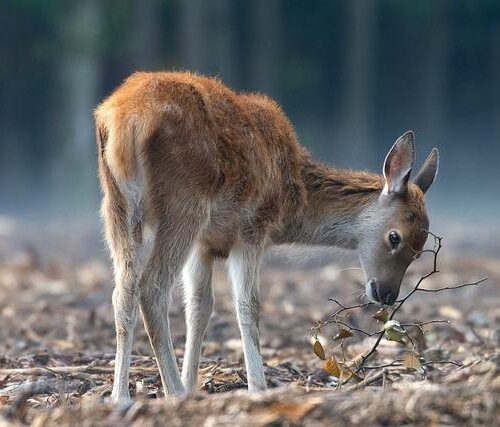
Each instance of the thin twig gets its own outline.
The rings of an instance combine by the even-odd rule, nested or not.
[[[334,318],[336,317],[340,314],[345,311],[362,308],[375,304],[372,302],[368,302],[360,304],[349,306],[345,306],[340,302],[336,299],[332,298],[327,299],[333,302],[340,306],[341,308],[330,317]]]
[[[350,330],[358,332],[366,336],[368,336],[370,337],[384,331],[376,331],[372,333],[367,332],[359,328],[354,327],[343,321],[336,319],[335,323],[341,324]]]
[[[354,327],[339,319],[338,316],[345,311],[363,308],[372,304],[371,302],[347,306],[336,299],[328,299],[340,307],[327,321],[319,322],[313,332],[324,326],[334,323],[338,325],[342,325],[352,331],[360,333],[366,336],[377,336],[375,341],[370,350],[361,356],[361,360],[354,369],[350,370],[352,375],[346,380],[341,383],[346,384],[352,376],[356,376],[360,371],[374,369],[386,368],[394,366],[404,366],[403,360],[395,360],[389,364],[374,366],[365,366],[365,363],[375,354],[380,343],[385,334],[385,330],[377,331],[371,333],[359,328]],[[434,238],[434,248],[415,252],[415,256],[425,253],[431,253],[434,255],[432,265],[432,269],[420,277],[412,290],[396,302],[396,305],[389,316],[387,320],[393,320],[396,314],[406,302],[410,298],[417,292],[438,292],[463,288],[469,286],[476,286],[487,280],[487,277],[480,280],[455,286],[447,286],[435,289],[421,288],[423,282],[433,275],[439,273],[438,264],[438,257],[442,247],[442,238],[428,230],[424,230]],[[413,323],[404,323],[400,325],[403,327],[413,326],[421,329],[426,325],[440,323],[451,324],[448,320],[437,319],[423,322]],[[461,366],[459,363],[450,361],[440,361],[430,362],[421,362],[422,366],[440,363],[444,364],[446,363]],[[366,381],[373,381],[374,377],[382,378],[384,374],[380,373],[375,376],[366,378],[360,383],[354,387],[362,387]],[[409,334],[405,331],[405,335],[412,344],[414,349],[416,349],[415,342]],[[344,349],[343,344],[345,340],[342,340],[341,344],[342,352]],[[346,361],[344,355],[344,365],[347,365]]]
[[[83,366],[73,366],[41,367],[19,368],[8,368],[0,369],[0,375],[7,375],[44,376],[48,374],[49,372],[55,374],[77,374],[82,373],[98,375],[103,374],[109,374],[114,372],[114,367],[110,366],[100,367],[85,365]],[[155,367],[130,367],[130,374],[157,374],[159,370]]]
[[[439,360],[437,361],[430,361],[422,362],[421,364],[425,366],[427,365],[442,364],[450,364],[459,367],[463,367],[463,365],[458,362],[452,361]]]
[[[380,365],[374,365],[364,366],[363,369],[370,370],[386,368],[391,367],[404,367],[404,360],[402,359],[397,359],[389,363]],[[450,364],[458,367],[462,367],[463,365],[459,363],[454,361],[439,360],[437,361],[427,361],[421,362],[422,367],[423,366],[427,366],[437,364]]]
[[[398,305],[394,309],[389,317],[391,321],[402,306],[414,293],[418,291],[421,284],[423,282],[430,277],[435,274],[439,272],[437,264],[438,262],[438,256],[440,251],[442,247],[442,237],[438,237],[429,231],[427,232],[434,237],[435,241],[435,245],[436,249],[434,250],[433,269],[429,272],[422,276],[420,278],[414,288],[404,297],[398,301]]]
[[[477,281],[466,283],[460,285],[452,286],[447,286],[439,288],[433,289],[419,288],[418,291],[421,292],[438,292],[446,290],[451,290],[458,289],[471,286],[476,286],[481,284],[487,280],[488,280],[488,276],[483,278]]]
[[[343,389],[343,391],[348,392],[354,391],[365,387],[377,381],[382,379],[386,372],[387,371],[383,370],[382,371],[375,374],[371,376],[368,376],[364,379],[358,383],[350,387]]]
[[[443,319],[439,319],[437,320],[433,320],[417,323],[401,323],[401,326],[406,327],[410,326],[421,327],[430,324],[439,323],[443,323],[450,324],[452,323],[448,320]]]
[[[364,366],[363,369],[369,370],[386,368],[396,366],[403,366],[402,364],[403,360],[397,359],[389,363],[380,365],[376,365]]]

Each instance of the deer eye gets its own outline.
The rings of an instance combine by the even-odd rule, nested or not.
[[[401,240],[401,238],[399,234],[395,231],[391,231],[389,234],[389,240],[393,248],[395,248],[400,244]]]

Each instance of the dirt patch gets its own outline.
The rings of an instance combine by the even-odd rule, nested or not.
[[[416,295],[404,305],[398,318],[409,322],[448,319],[451,323],[425,325],[424,344],[428,359],[418,370],[393,361],[404,359],[410,346],[383,340],[376,354],[357,380],[341,381],[324,370],[324,363],[312,351],[310,330],[317,322],[328,319],[337,308],[328,298],[335,298],[347,303],[359,303],[361,292],[359,271],[344,268],[355,264],[327,262],[296,263],[282,260],[290,258],[282,253],[263,268],[261,284],[262,302],[261,338],[269,392],[251,397],[245,392],[246,378],[242,361],[242,351],[231,303],[230,288],[222,265],[218,266],[214,279],[216,306],[207,335],[200,371],[199,391],[188,398],[163,401],[158,373],[142,324],[137,329],[133,353],[130,387],[135,402],[127,407],[114,408],[105,402],[111,390],[114,350],[114,326],[110,301],[111,279],[104,253],[96,260],[69,259],[24,246],[3,252],[0,263],[0,424],[67,425],[164,425],[236,425],[308,425],[389,424],[494,425],[499,420],[500,262],[498,257],[487,255],[465,257],[445,246],[439,273],[425,282],[428,288],[455,285],[489,276],[487,283],[450,292]],[[332,324],[321,330],[320,339],[327,353],[349,361],[370,348],[374,339],[357,333],[342,345],[331,338],[338,332],[338,325]],[[182,307],[177,294],[171,313],[174,342],[178,359],[182,363],[185,330]],[[372,332],[381,326],[372,317],[376,307],[366,307],[350,314],[347,320],[357,328]],[[404,294],[432,265],[425,258],[414,265],[408,273]]]

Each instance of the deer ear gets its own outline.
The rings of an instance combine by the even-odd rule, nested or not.
[[[385,181],[385,185],[383,190],[383,194],[396,195],[401,195],[405,193],[414,162],[415,157],[414,140],[414,134],[412,131],[408,131],[397,139],[393,146],[387,155],[385,159],[383,170]]]
[[[439,153],[437,148],[433,148],[431,152],[425,161],[414,180],[414,183],[425,193],[435,180],[438,171],[439,163]]]

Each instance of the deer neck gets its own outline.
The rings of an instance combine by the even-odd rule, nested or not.
[[[309,160],[304,166],[303,173],[303,180],[307,194],[307,204],[291,236],[291,241],[305,244],[334,246],[349,249],[356,249],[363,232],[376,218],[376,208],[383,185],[383,178],[379,175],[369,173],[338,169],[326,166]]]

